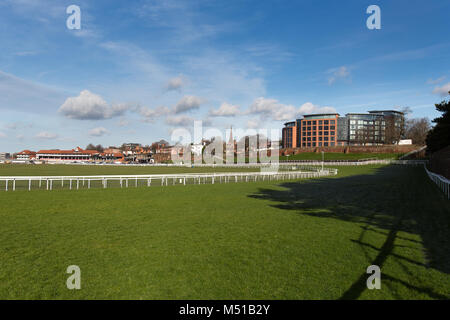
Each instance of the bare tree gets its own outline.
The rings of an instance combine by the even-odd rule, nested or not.
[[[426,138],[428,133],[431,128],[430,120],[427,117],[423,118],[410,119],[406,121],[406,135],[405,133],[406,138],[411,139],[412,139],[413,144],[421,145],[425,145],[426,143]]]
[[[86,146],[86,150],[96,150],[96,146],[91,143]]]

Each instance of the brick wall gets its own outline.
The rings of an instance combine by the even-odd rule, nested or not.
[[[156,153],[153,156],[154,161],[155,159],[155,163],[160,163],[167,162],[171,160],[171,154],[169,153]]]
[[[293,148],[281,149],[280,152],[281,155],[288,155],[304,153],[319,152],[323,151],[327,153],[406,153],[420,148],[420,146],[412,145],[384,145],[382,146],[345,146],[323,147],[299,148]]]

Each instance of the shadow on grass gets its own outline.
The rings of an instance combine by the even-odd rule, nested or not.
[[[256,193],[248,197],[273,201],[271,206],[305,215],[321,218],[331,218],[363,224],[358,240],[350,240],[362,247],[369,264],[382,267],[388,257],[392,257],[406,273],[413,277],[404,263],[411,263],[440,271],[449,274],[450,270],[450,204],[439,191],[427,178],[422,167],[387,166],[376,169],[372,174],[356,175],[339,178],[326,178],[295,182],[287,182],[279,184],[284,189],[261,189]],[[419,241],[397,235],[401,231],[420,235],[425,252],[426,264],[392,252],[394,248],[400,246],[395,244],[396,239],[413,244]],[[363,273],[357,281],[353,283],[341,297],[341,299],[357,299],[366,288],[367,273]],[[381,274],[386,278],[404,285],[410,289],[426,294],[431,298],[444,299],[450,298],[434,292],[432,289],[414,286],[392,276]],[[380,248],[363,241],[368,232],[377,232],[386,236],[384,243]],[[379,253],[372,261],[366,248],[376,249]],[[379,229],[387,229],[385,233]]]

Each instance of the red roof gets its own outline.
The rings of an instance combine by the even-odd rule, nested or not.
[[[19,154],[35,155],[36,153],[36,152],[28,150],[24,150],[18,153]]]
[[[84,150],[78,147],[76,149],[68,150],[61,150],[57,149],[49,150],[41,150],[36,153],[38,154],[88,154],[92,155],[95,154],[99,154],[99,152],[95,150]]]

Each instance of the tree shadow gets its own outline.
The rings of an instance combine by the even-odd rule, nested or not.
[[[450,208],[450,204],[435,186],[426,177],[422,167],[386,166],[375,169],[369,174],[330,178],[325,178],[281,183],[277,189],[262,188],[256,193],[248,196],[252,198],[272,201],[269,206],[319,218],[330,218],[362,224],[359,239],[350,241],[358,244],[365,254],[368,263],[382,267],[388,257],[392,257],[406,269],[405,262],[433,269],[450,274]],[[399,246],[395,243],[397,239],[413,245],[419,241],[398,235],[399,231],[421,235],[426,263],[405,257],[394,252],[394,248]],[[366,288],[366,281],[368,276],[365,272],[341,297],[341,299],[357,299]],[[386,236],[384,243],[380,248],[364,241],[365,236],[370,232],[376,232]],[[426,294],[431,298],[444,299],[450,298],[434,292],[429,288],[422,288],[408,283],[407,287]],[[379,251],[374,260],[369,256],[368,249]],[[392,281],[405,284],[402,280],[389,276]]]

